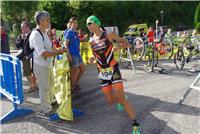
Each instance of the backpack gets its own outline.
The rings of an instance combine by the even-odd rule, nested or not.
[[[24,48],[25,46],[24,45],[25,39],[23,39],[21,33],[16,40],[15,44],[16,46],[16,48],[21,49],[23,50],[16,56],[19,60],[23,60],[25,58],[24,53]]]
[[[32,32],[30,32],[27,36],[24,42],[25,43],[24,46],[25,46],[24,51],[24,55],[26,59],[31,60],[29,59],[33,58],[33,56],[34,48],[31,48],[30,45],[29,38]],[[39,29],[35,29],[33,30],[37,30],[41,35],[43,39],[44,42],[44,37],[40,30]]]

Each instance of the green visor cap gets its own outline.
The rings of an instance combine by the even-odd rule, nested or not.
[[[96,25],[101,26],[101,22],[100,21],[96,16],[92,15],[93,16],[88,17],[86,23],[86,25],[89,25],[91,23],[95,23]]]

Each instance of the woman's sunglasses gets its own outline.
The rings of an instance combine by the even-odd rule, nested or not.
[[[92,22],[90,22],[86,24],[88,25],[86,26],[90,26],[92,23]]]

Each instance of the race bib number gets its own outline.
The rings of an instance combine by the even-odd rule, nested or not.
[[[98,78],[104,80],[111,80],[113,75],[113,70],[115,69],[111,68],[103,68],[105,69],[100,69],[99,75]]]

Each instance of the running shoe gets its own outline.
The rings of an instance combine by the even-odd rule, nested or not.
[[[137,122],[132,125],[133,128],[132,133],[133,134],[141,134],[140,126]]]

